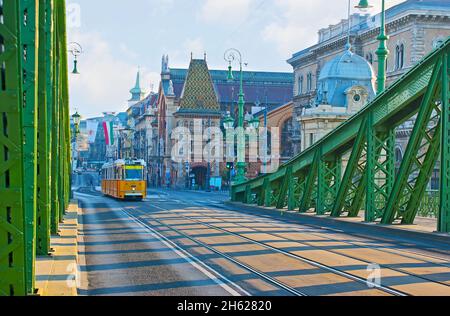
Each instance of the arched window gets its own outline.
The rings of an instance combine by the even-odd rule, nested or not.
[[[304,80],[303,75],[301,75],[298,80],[298,95],[304,94],[303,93],[303,82]]]
[[[403,69],[404,68],[405,54],[405,48],[404,44],[401,44],[400,47],[400,69]]]
[[[438,48],[444,43],[444,39],[442,38],[437,38],[439,39],[435,39],[433,42],[433,49],[437,49]]]
[[[307,90],[308,92],[312,91],[312,73],[308,73],[307,78]]]
[[[373,55],[372,53],[368,53],[366,56],[366,60],[371,64],[373,64]]]
[[[396,51],[395,68],[396,70],[400,70],[403,69],[404,65],[404,44],[401,44],[396,46]]]

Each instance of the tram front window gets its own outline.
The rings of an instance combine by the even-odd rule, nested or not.
[[[128,169],[125,171],[126,175],[126,180],[131,181],[141,181],[143,178],[142,170],[138,169]]]

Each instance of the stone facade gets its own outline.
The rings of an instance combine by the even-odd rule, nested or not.
[[[294,88],[294,114],[300,125],[302,143],[300,148],[305,149],[349,118],[354,111],[342,110],[325,105],[317,106],[316,102],[320,93],[320,87],[319,80],[321,71],[331,60],[345,51],[348,38],[348,30],[350,26],[350,39],[353,53],[365,58],[376,71],[378,67],[376,51],[379,45],[377,38],[380,32],[380,15],[374,16],[354,14],[349,20],[342,20],[339,24],[328,27],[319,31],[319,43],[295,54],[287,61],[293,66],[295,79]],[[386,15],[387,23],[386,27],[389,38],[387,46],[390,52],[387,62],[387,86],[392,84],[450,36],[450,1],[444,0],[408,0],[387,10]],[[399,167],[409,139],[414,123],[414,117],[396,129],[396,153],[397,167]],[[437,167],[430,186],[431,190],[436,188],[436,181],[439,171]],[[354,110],[362,107],[359,103]],[[347,102],[352,99],[347,95]]]
[[[450,2],[445,0],[408,0],[386,11],[387,23],[387,32],[390,37],[388,43],[389,55],[387,65],[387,85],[391,84],[420,61],[423,57],[434,49],[441,42],[450,36]],[[296,53],[287,61],[294,68],[294,115],[299,122],[305,108],[310,108],[314,103],[317,97],[318,80],[322,67],[345,50],[349,25],[351,29],[351,41],[353,48],[353,52],[367,59],[376,70],[378,66],[376,53],[379,43],[377,39],[380,31],[380,15],[374,16],[354,14],[349,21],[345,19],[338,24],[319,31],[319,42],[313,46]]]
[[[263,127],[267,126],[269,131],[274,128],[279,128],[280,138],[280,150],[281,162],[283,163],[287,161],[293,157],[296,151],[296,149],[294,145],[295,141],[293,133],[294,128],[293,123],[293,116],[294,104],[293,102],[289,102],[267,113],[267,125],[265,124],[266,116],[263,110],[256,114],[260,121],[260,126]]]

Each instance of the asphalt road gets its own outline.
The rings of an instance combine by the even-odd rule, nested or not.
[[[91,185],[96,175],[89,174],[77,177],[74,182],[78,191],[76,195],[82,207],[81,250],[80,254],[86,261],[80,268],[87,276],[86,282],[80,288],[80,295],[123,295],[232,296],[312,296],[323,295],[356,296],[450,295],[450,250],[448,245],[401,239],[394,236],[372,236],[365,231],[346,233],[340,230],[297,223],[279,216],[261,215],[225,206],[222,202],[228,199],[227,194],[158,190],[151,190],[148,199],[142,202],[123,202],[108,198],[95,191]]]

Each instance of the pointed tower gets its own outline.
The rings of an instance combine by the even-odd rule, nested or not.
[[[195,113],[201,115],[199,116],[208,115],[207,116],[220,114],[220,107],[218,99],[206,60],[198,59],[192,59],[191,61],[181,97],[180,108],[177,114],[193,114]]]
[[[131,89],[130,92],[132,96],[130,100],[129,101],[130,105],[131,105],[142,100],[144,98],[145,94],[145,93],[141,87],[140,82],[140,70],[138,70],[136,78],[136,82],[134,88]]]
[[[179,109],[174,115],[176,122],[176,126],[181,126],[190,129],[191,133],[194,133],[195,125],[200,123],[204,137],[215,137],[211,132],[209,128],[220,127],[221,113],[218,98],[212,78],[205,59],[196,59],[192,58],[190,64],[180,100]],[[212,161],[212,152],[209,153],[201,159],[197,157],[199,152],[197,147],[199,143],[196,143],[195,148],[192,148],[194,154],[189,159],[184,157],[185,161],[174,168],[173,173],[177,175],[176,183],[178,187],[182,187],[186,185],[186,178],[190,178],[194,179],[195,185],[201,188],[206,188],[211,182],[211,178],[217,178],[221,175],[219,159]],[[202,148],[206,148],[207,141],[203,141]],[[216,153],[221,152],[216,147]],[[190,168],[185,168],[187,163]]]

